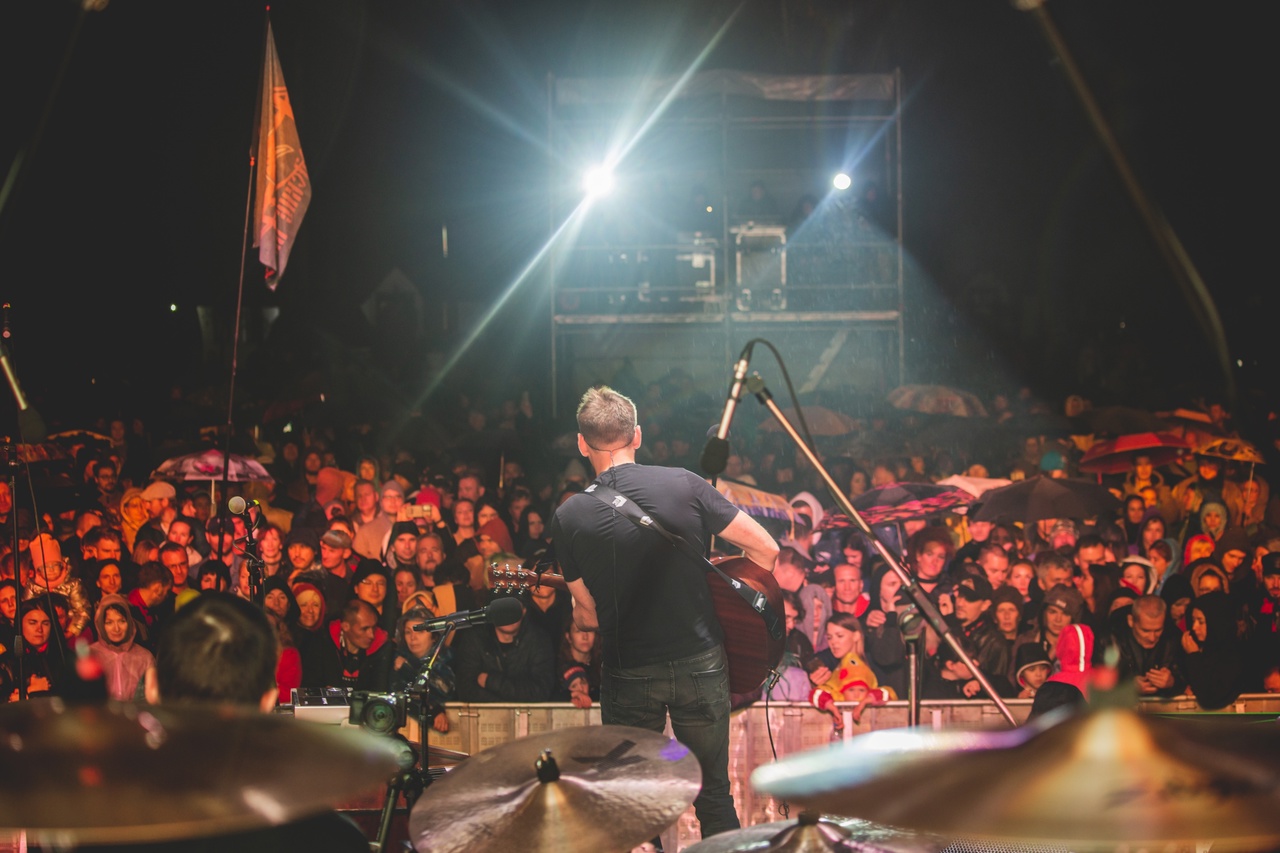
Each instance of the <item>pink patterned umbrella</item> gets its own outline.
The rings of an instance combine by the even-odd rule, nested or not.
[[[168,459],[153,472],[153,476],[172,480],[217,482],[223,479],[224,459],[223,452],[217,448]],[[237,454],[231,454],[227,479],[232,482],[268,481],[273,479],[260,462]]]
[[[869,525],[891,524],[904,521],[924,519],[965,506],[974,501],[974,497],[961,488],[923,483],[896,483],[865,492],[852,502],[854,507]],[[846,528],[852,526],[851,520],[842,513],[828,513],[818,526],[819,530]]]

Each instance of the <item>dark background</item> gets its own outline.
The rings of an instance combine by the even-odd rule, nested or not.
[[[278,293],[266,293],[256,261],[247,264],[245,309],[252,330],[264,303],[281,309],[269,342],[242,350],[238,399],[294,399],[355,383],[395,407],[417,398],[392,365],[419,352],[382,341],[364,368],[375,335],[357,308],[390,270],[399,267],[418,285],[436,333],[428,346],[447,360],[469,336],[468,319],[503,293],[546,237],[546,77],[680,72],[737,6],[727,2],[441,2],[437,0],[278,0],[270,13],[316,195]],[[748,0],[704,66],[790,73],[903,71],[905,243],[913,262],[908,292],[907,378],[956,384],[987,394],[1027,384],[1045,400],[1076,392],[1104,402],[1173,405],[1224,390],[1212,350],[1129,201],[1032,16],[998,0]],[[82,17],[68,0],[10,0],[0,7],[0,169],[25,150],[20,179],[0,217],[0,298],[10,302],[11,347],[28,391],[51,420],[150,411],[175,387],[210,402],[225,394],[262,30],[261,3],[120,0]],[[1263,66],[1263,6],[1158,0],[1059,0],[1049,6],[1151,197],[1162,207],[1206,280],[1224,319],[1245,408],[1275,390],[1275,275],[1270,267],[1272,174],[1264,129],[1274,102]],[[547,386],[548,323],[537,287],[526,284],[466,350],[443,384],[461,388],[483,375],[493,399]],[[210,306],[217,351],[204,353],[196,308]],[[34,150],[30,147],[59,72],[62,83]],[[440,257],[440,224],[450,227],[450,257]]]

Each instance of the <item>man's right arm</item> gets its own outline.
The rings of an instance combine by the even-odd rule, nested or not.
[[[767,571],[773,572],[779,551],[779,545],[762,526],[740,509],[737,514],[723,530],[717,535],[741,549],[746,557],[754,563]]]

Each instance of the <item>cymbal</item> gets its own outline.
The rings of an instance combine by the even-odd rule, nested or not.
[[[0,708],[0,832],[24,830],[35,840],[71,844],[164,841],[281,824],[320,811],[333,802],[387,780],[396,769],[395,752],[388,740],[364,732],[239,709],[186,706],[137,706],[128,704],[70,705],[56,699],[37,699]]]
[[[442,747],[428,745],[428,758],[443,762],[461,762],[469,757],[468,753],[453,750]]]
[[[590,726],[532,735],[478,752],[427,788],[412,810],[409,823],[410,837],[419,853],[531,850],[553,850],[559,853],[595,853],[606,850],[626,850],[654,836],[676,821],[692,802],[700,789],[701,773],[697,759],[679,742],[648,730],[617,726]]]
[[[1214,851],[1270,849],[1280,837],[1280,726],[1168,719],[1116,707],[1070,717],[1051,717],[1013,731],[977,732],[934,732],[923,729],[889,730],[863,735],[835,748],[802,754],[755,770],[751,781],[757,789],[819,812],[847,815],[950,836],[1070,844],[1073,849],[1113,849],[1119,846],[1214,840]]]
[[[939,853],[951,845],[951,841],[940,837],[886,826],[859,819],[817,817],[813,812],[802,812],[798,819],[767,823],[719,834],[684,849],[686,853],[815,853],[866,853],[873,850],[888,853]]]

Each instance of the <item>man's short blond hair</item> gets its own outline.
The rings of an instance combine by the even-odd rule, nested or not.
[[[576,411],[578,429],[588,445],[597,450],[611,450],[630,443],[634,437],[637,424],[637,410],[631,399],[604,385],[586,390]]]

